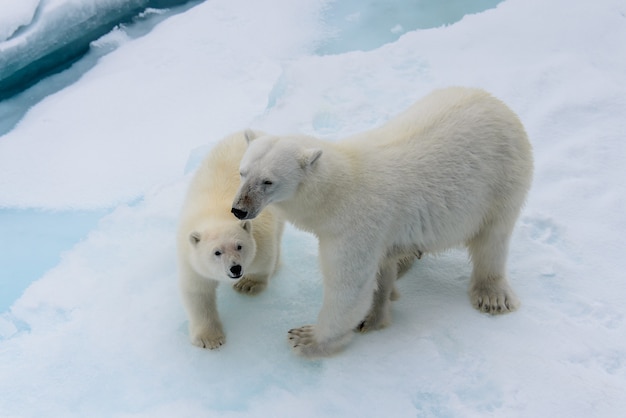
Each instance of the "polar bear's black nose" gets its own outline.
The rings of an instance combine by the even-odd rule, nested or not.
[[[247,215],[247,212],[233,207],[231,211],[238,219],[245,219]]]
[[[241,276],[242,269],[240,265],[235,265],[230,268],[230,271],[235,278],[237,278]]]

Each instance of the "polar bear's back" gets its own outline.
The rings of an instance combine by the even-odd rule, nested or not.
[[[243,132],[239,132],[224,139],[215,145],[203,160],[193,176],[189,185],[183,209],[183,219],[188,219],[197,216],[230,217],[230,209],[233,197],[239,185],[240,180],[239,171],[239,163],[247,147],[246,141]]]
[[[523,127],[516,114],[509,109],[504,103],[487,92],[481,89],[462,87],[451,87],[434,91],[385,124],[372,130],[357,134],[342,141],[352,146],[368,144],[384,148],[409,141],[410,142],[418,141],[422,147],[435,142],[440,146],[447,141],[456,142],[465,132],[476,131],[484,132],[491,131],[504,132],[503,125],[509,130],[512,126],[516,131],[510,136],[516,138],[526,138]],[[484,130],[486,121],[491,127]]]
[[[435,91],[416,103],[404,112],[382,126],[346,139],[338,143],[339,148],[359,158],[366,166],[385,171],[392,177],[406,175],[410,177],[451,176],[455,178],[473,174],[491,176],[496,174],[518,176],[517,181],[529,183],[532,172],[532,150],[523,126],[515,113],[502,102],[483,90],[463,87],[453,87]]]
[[[382,209],[393,218],[403,220],[402,225],[408,223],[422,225],[423,232],[420,239],[425,248],[437,249],[448,246],[460,236],[470,238],[485,220],[506,213],[515,218],[530,186],[533,171],[532,150],[523,127],[517,116],[502,102],[483,90],[455,87],[435,91],[383,126],[339,142],[339,148],[359,161],[360,193],[377,197],[367,203],[371,209],[378,200]],[[395,202],[391,207],[386,202]],[[410,221],[411,216],[418,216]]]

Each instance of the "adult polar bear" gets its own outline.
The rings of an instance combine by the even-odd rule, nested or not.
[[[506,278],[506,262],[510,237],[531,183],[533,170],[532,151],[524,129],[516,115],[503,103],[482,90],[456,87],[435,91],[383,126],[336,143],[331,143],[305,136],[278,137],[264,136],[254,139],[252,132],[248,132],[249,145],[240,165],[241,183],[231,210],[239,219],[254,219],[268,203],[281,210],[286,219],[300,228],[314,233],[319,238],[319,254],[324,281],[324,300],[317,324],[290,330],[289,338],[295,351],[307,357],[325,356],[337,352],[347,344],[355,327],[365,330],[380,328],[390,321],[390,300],[397,275],[398,261],[409,255],[441,251],[460,244],[467,245],[473,265],[470,287],[471,302],[477,309],[494,314],[517,309],[518,301]]]

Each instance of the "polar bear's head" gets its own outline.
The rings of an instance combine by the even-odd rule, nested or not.
[[[191,231],[188,236],[190,250],[189,255],[189,262],[198,274],[216,280],[230,281],[241,278],[254,259],[256,252],[256,243],[252,234],[252,225],[250,221],[238,221],[233,219],[232,221],[215,224],[204,225]]]
[[[287,200],[294,196],[307,173],[323,153],[321,149],[306,147],[306,137],[301,138],[264,136],[256,138],[251,131],[246,131],[246,138],[248,142],[248,147],[240,163],[241,182],[233,203],[232,212],[238,219],[254,219],[268,204]]]

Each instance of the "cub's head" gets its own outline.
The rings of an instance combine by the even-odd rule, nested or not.
[[[188,239],[190,249],[189,258],[190,263],[196,272],[201,275],[216,280],[229,281],[236,280],[242,277],[254,259],[256,252],[256,244],[252,234],[252,225],[250,221],[233,221],[220,224],[207,225],[189,232]]]
[[[301,143],[298,138],[263,136],[255,138],[253,131],[246,131],[246,139],[248,143],[248,147],[240,163],[240,170],[241,182],[233,203],[232,212],[239,219],[254,219],[268,204],[287,200],[294,196],[299,186],[304,179],[308,171],[316,163],[323,151],[319,149],[308,148]]]

